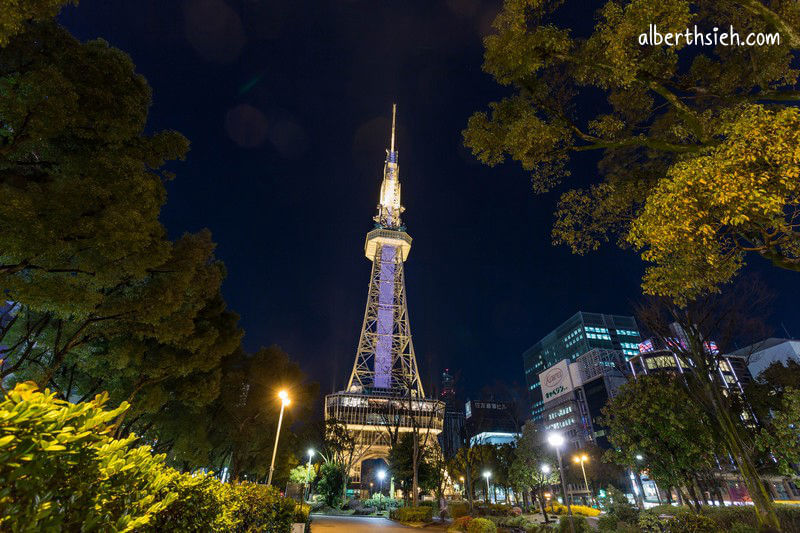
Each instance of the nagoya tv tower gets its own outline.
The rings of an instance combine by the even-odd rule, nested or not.
[[[443,404],[438,400],[426,399],[418,371],[409,322],[404,275],[404,264],[410,252],[412,239],[406,232],[401,218],[404,208],[401,204],[401,190],[398,159],[395,143],[396,104],[393,108],[390,147],[387,151],[374,229],[366,234],[365,254],[372,264],[366,308],[354,364],[346,390],[326,396],[325,421],[340,423],[357,438],[358,449],[349,473],[352,482],[360,483],[361,462],[368,459],[387,458],[389,450],[402,433],[416,430],[429,445],[438,445],[435,436],[442,430]]]

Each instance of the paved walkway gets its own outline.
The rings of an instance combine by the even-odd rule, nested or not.
[[[442,527],[432,526],[422,529],[418,529],[405,526],[391,520],[383,518],[348,516],[334,516],[312,515],[312,532],[317,533],[321,532],[330,533],[338,532],[345,533],[366,533],[374,531],[379,531],[385,533],[409,533],[409,531],[445,531]]]

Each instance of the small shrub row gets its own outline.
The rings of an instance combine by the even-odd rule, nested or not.
[[[467,533],[496,533],[497,529],[496,525],[491,520],[484,518],[474,518],[469,524],[467,529]]]
[[[390,511],[390,517],[401,522],[418,522],[427,523],[432,521],[433,513],[433,508],[428,506],[419,506],[417,507],[401,507]]]
[[[571,505],[571,510],[574,515],[593,517],[599,516],[602,512],[600,510],[590,507],[582,505]],[[568,507],[557,502],[553,501],[546,508],[547,512],[552,514],[561,515],[568,514]]]
[[[118,532],[211,531],[239,532],[252,531],[289,532],[292,522],[308,522],[308,508],[281,497],[277,489],[252,483],[222,484],[213,476],[183,474],[165,465],[163,455],[153,455],[147,446],[135,446],[135,437],[116,439],[111,437],[112,422],[128,407],[124,404],[115,410],[104,410],[108,395],[98,395],[94,400],[75,404],[57,399],[53,393],[38,391],[32,382],[18,385],[0,401],[0,531],[114,531]]]

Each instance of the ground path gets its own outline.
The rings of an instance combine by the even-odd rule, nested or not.
[[[407,533],[414,530],[419,531],[445,531],[445,528],[441,526],[431,526],[421,529],[408,527],[388,519],[382,518],[347,516],[334,516],[312,515],[312,529],[314,533],[318,533],[322,532],[327,533],[368,533],[374,531],[378,531],[384,533]]]

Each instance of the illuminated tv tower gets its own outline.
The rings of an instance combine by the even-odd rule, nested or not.
[[[402,223],[401,189],[396,138],[396,104],[393,108],[390,146],[386,156],[374,229],[366,234],[365,254],[372,264],[366,307],[354,364],[346,390],[326,396],[325,420],[335,420],[345,425],[348,430],[357,434],[359,448],[357,464],[351,470],[351,479],[359,481],[360,464],[363,460],[378,457],[386,458],[393,439],[402,432],[415,430],[431,434],[430,444],[436,444],[435,435],[441,431],[444,407],[441,401],[425,398],[417,366],[409,321],[404,274],[404,264],[410,252],[412,240]]]

